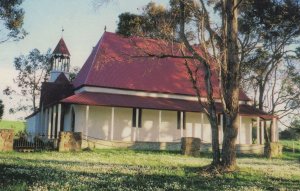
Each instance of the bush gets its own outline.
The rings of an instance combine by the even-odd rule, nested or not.
[[[300,140],[300,134],[296,129],[292,128],[289,128],[285,130],[280,132],[279,135],[280,139],[289,140]]]

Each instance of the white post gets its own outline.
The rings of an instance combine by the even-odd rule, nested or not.
[[[278,122],[277,117],[276,120],[276,142],[280,141],[279,140],[279,135]]]
[[[270,135],[271,139],[271,142],[276,142],[275,137],[275,133],[277,126],[277,120],[275,117],[272,119],[273,121],[271,129],[271,137]]]
[[[257,134],[256,132],[257,136],[256,135],[257,138],[257,144],[260,144],[260,119],[261,118],[257,117]]]
[[[253,123],[251,118],[250,129],[250,133],[249,137],[250,135],[250,140],[249,144],[253,144],[252,139]]]
[[[58,116],[57,123],[57,134],[59,137],[59,133],[61,128],[61,104],[58,104],[58,114],[57,118]]]
[[[114,109],[115,111],[114,107],[112,107],[112,110],[111,113],[112,111],[111,116],[111,128],[110,132],[111,132],[110,136],[110,140],[113,140],[114,128]]]
[[[135,141],[139,141],[139,109],[136,109],[136,129],[135,127],[136,134],[135,132],[136,136],[135,139],[136,137]]]
[[[219,139],[220,145],[223,141],[223,117],[224,117],[222,113],[220,116],[220,121],[221,119],[220,124],[220,132]]]
[[[162,112],[163,111],[159,110],[159,119],[158,132],[158,143],[160,140],[160,132],[162,120]]]
[[[242,121],[242,117],[240,114],[240,122],[238,130],[239,140],[239,144],[241,144],[241,135]]]
[[[201,141],[205,140],[204,139],[204,115],[205,114],[201,113],[201,134],[200,138],[201,136]]]
[[[51,132],[52,125],[52,119],[51,121],[52,115],[52,109],[50,106],[50,109],[48,111],[48,138],[52,138],[51,135],[52,130]]]
[[[131,129],[132,139],[133,142],[136,141],[136,125],[135,127],[133,126],[134,122],[135,121],[132,121],[132,125]],[[133,115],[133,111],[132,111],[132,115]],[[131,109],[133,110],[134,108]]]
[[[53,109],[53,115],[52,128],[53,126],[52,130],[52,134],[53,136],[51,137],[56,138],[55,135],[55,131],[57,127],[56,123],[56,119],[57,115],[56,117],[57,113],[56,110],[57,106],[54,106]]]
[[[85,126],[85,138],[87,142],[88,140],[88,127],[89,113],[89,105],[87,105],[86,107],[86,111]]]
[[[183,130],[184,132],[183,125],[183,114],[184,113],[180,112],[180,120],[181,124],[180,122],[180,127],[181,139],[183,136]]]
[[[38,135],[44,134],[43,133],[44,129],[43,125],[44,127],[44,119],[43,121],[44,118],[43,105],[42,103],[40,114],[40,119],[38,129],[39,127],[38,132],[39,132]]]
[[[49,112],[48,108],[47,110],[46,108],[45,113],[44,128],[44,132],[45,138],[44,136],[45,139],[48,138],[48,122],[49,118],[48,120]]]

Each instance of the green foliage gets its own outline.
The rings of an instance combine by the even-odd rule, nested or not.
[[[296,119],[291,123],[290,127],[279,133],[280,137],[280,139],[293,140],[300,140],[300,119]]]
[[[25,123],[21,121],[15,121],[3,120],[1,121],[0,122],[0,128],[5,129],[14,129],[14,133],[17,134],[20,132],[24,132],[25,130]]]
[[[121,34],[125,36],[140,36],[170,40],[174,40],[178,37],[179,19],[180,14],[179,7],[179,0],[170,0],[170,9],[166,9],[164,6],[156,4],[153,2],[148,3],[143,9],[141,15],[133,14],[126,12],[119,15],[119,20],[118,24],[117,33]],[[190,22],[193,15],[191,10],[196,6],[192,0],[190,0],[185,2],[187,3],[189,8],[186,10],[185,19],[187,24]]]
[[[15,58],[14,62],[14,66],[17,72],[18,72],[18,76],[14,80],[19,89],[14,91],[12,88],[8,87],[2,92],[11,98],[14,94],[22,97],[16,108],[10,108],[10,113],[14,113],[18,111],[34,111],[39,107],[37,105],[41,89],[41,85],[44,80],[45,82],[49,75],[50,71],[50,62],[51,56],[50,49],[43,55],[38,49],[34,49],[27,55],[22,55]]]
[[[22,39],[27,35],[26,31],[22,28],[23,24],[24,16],[24,12],[22,8],[20,8],[20,6],[23,1],[24,0],[1,0],[0,3],[0,19],[1,21],[0,26],[4,26],[0,29],[0,43],[2,43],[10,39],[17,40]]]
[[[72,67],[69,73],[69,79],[71,83],[76,77],[81,68],[77,67]]]
[[[241,13],[239,19],[239,27],[241,42],[242,52],[241,56],[242,68],[243,85],[249,92],[254,93],[255,101],[256,105],[260,108],[271,114],[275,114],[281,117],[294,115],[298,109],[300,105],[299,67],[293,67],[298,63],[290,61],[297,55],[297,51],[292,55],[293,50],[287,51],[294,48],[300,35],[300,0],[271,1],[250,0],[244,1],[241,7]]]
[[[0,122],[3,116],[4,110],[4,105],[1,99],[0,102]]]
[[[297,190],[299,186],[300,177],[299,164],[296,159],[289,158],[289,161],[282,159],[275,159],[271,160],[247,156],[239,158],[239,162],[240,170],[236,172],[215,175],[202,171],[201,168],[210,163],[210,158],[205,157],[199,158],[183,156],[175,152],[143,151],[124,150],[118,149],[109,149],[105,150],[95,150],[90,152],[62,153],[55,152],[21,153],[0,153],[0,190],[8,190],[18,188],[25,190],[274,190],[278,189]]]
[[[140,36],[142,33],[142,27],[144,18],[141,16],[134,14],[128,13],[130,12],[126,12],[119,15],[119,20],[118,24],[117,33],[121,34],[125,36],[131,36],[136,35]]]
[[[283,146],[284,151],[285,150],[292,151],[294,148],[296,152],[300,154],[300,142],[298,139],[297,141],[293,140],[280,140],[280,142]]]

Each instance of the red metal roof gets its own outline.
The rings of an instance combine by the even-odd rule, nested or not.
[[[149,54],[169,54],[179,56],[181,55],[178,43],[171,43],[159,40],[137,37],[126,38],[113,33],[105,32],[93,50],[82,68],[73,83],[74,87],[78,88],[82,86],[87,86],[106,87],[133,90],[138,90],[150,92],[154,92],[189,95],[196,95],[194,90],[182,58],[165,58],[149,57]],[[204,70],[200,68],[203,67],[198,61],[189,59],[188,62],[193,69],[200,67],[198,71],[198,85],[201,91],[201,96],[205,97],[206,93],[204,79]],[[212,64],[212,81],[214,92],[214,97],[219,99],[219,87],[218,74],[215,66]],[[240,91],[240,100],[250,100],[243,91]],[[186,55],[191,55],[187,51]]]
[[[175,99],[160,98],[146,97],[125,95],[113,94],[100,93],[86,92],[81,92],[83,93],[76,94],[62,100],[61,103],[68,103],[85,105],[98,106],[109,106],[139,108],[151,109],[170,110],[185,111],[196,112],[200,112],[204,110],[199,103],[195,101],[191,101]],[[274,117],[249,105],[240,105],[240,114],[246,116],[259,116],[265,119],[270,119]],[[217,112],[222,113],[222,108],[221,103],[216,103]]]
[[[70,54],[67,47],[65,42],[64,42],[63,38],[61,38],[57,45],[52,54],[66,55],[70,56]]]

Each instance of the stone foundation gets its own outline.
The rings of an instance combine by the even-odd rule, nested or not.
[[[116,141],[102,140],[89,138],[88,140],[83,139],[82,142],[82,148],[99,149],[121,148],[123,148],[141,150],[160,150],[177,151],[181,151],[181,147],[182,143],[180,142],[140,142],[120,141]],[[237,153],[246,154],[263,154],[264,152],[264,145],[250,144],[238,144],[236,145],[237,149]],[[210,152],[212,151],[211,144],[209,143],[200,143],[200,152]],[[222,149],[222,145],[220,145],[220,149]],[[196,151],[196,156],[198,153],[198,151]],[[198,145],[199,138],[197,142]]]
[[[116,148],[125,148],[139,150],[160,150],[179,151],[180,149],[181,143],[179,142],[136,142],[116,141],[109,141],[103,140],[90,139],[86,140],[83,140],[82,144],[82,148],[89,148],[93,149],[95,148],[99,149]]]
[[[82,142],[82,133],[80,132],[60,132],[59,137],[58,150],[59,152],[72,151],[79,151],[81,150]]]
[[[0,129],[0,152],[3,151],[12,151],[13,149],[14,130],[12,129]]]
[[[237,153],[242,154],[254,154],[263,155],[264,151],[264,145],[256,144],[238,144],[236,145],[237,149]]]
[[[256,144],[236,144],[236,152],[239,154],[254,154],[263,155],[264,153],[264,145]],[[212,145],[209,143],[201,143],[201,146],[200,151],[203,152],[211,152],[212,150]],[[222,145],[220,145],[220,150],[222,150]]]
[[[190,156],[199,156],[200,154],[200,148],[201,140],[199,138],[189,137],[184,137],[182,138],[181,139],[181,150],[182,154]]]

